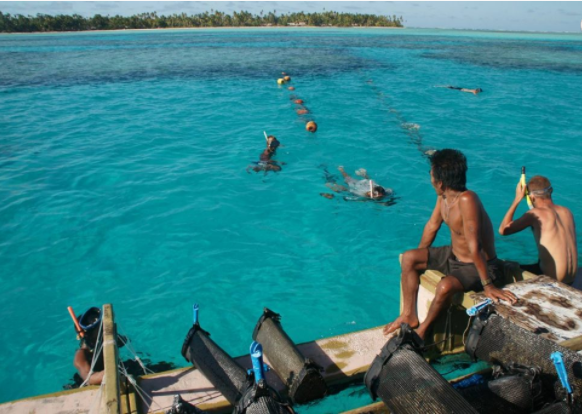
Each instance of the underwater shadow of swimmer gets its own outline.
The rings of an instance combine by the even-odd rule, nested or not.
[[[357,202],[371,202],[375,204],[382,205],[387,207],[395,205],[400,198],[401,197],[397,197],[392,191],[392,194],[381,199],[372,199],[361,197],[353,196],[343,196],[344,201]]]

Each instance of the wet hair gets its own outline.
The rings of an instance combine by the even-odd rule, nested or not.
[[[443,149],[441,150],[437,150],[430,158],[433,176],[436,181],[441,181],[443,186],[443,190],[448,189],[456,191],[462,191],[466,190],[466,183],[467,161],[462,152],[454,149]]]
[[[386,193],[385,189],[381,186],[374,186],[373,189],[373,191],[378,193],[378,195],[382,196],[386,195]]]
[[[482,88],[478,88],[477,87],[476,92],[480,92],[478,93],[483,92],[483,89]]]
[[[551,197],[552,189],[550,181],[544,176],[536,175],[529,180],[527,187],[529,192],[536,197],[545,199]]]
[[[278,147],[280,144],[280,143],[275,136],[270,135],[268,138],[270,141],[267,142],[267,148],[272,151],[275,151]]]

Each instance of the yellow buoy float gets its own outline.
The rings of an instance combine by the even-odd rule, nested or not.
[[[313,133],[317,131],[317,124],[313,121],[308,121],[306,125],[306,130]]]
[[[278,78],[280,79],[277,79],[277,83],[280,85],[284,84],[285,82],[286,81],[282,78]]]

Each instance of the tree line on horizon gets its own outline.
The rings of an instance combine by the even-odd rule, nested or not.
[[[79,31],[94,30],[145,29],[203,27],[249,27],[272,26],[319,26],[350,27],[354,26],[369,27],[403,27],[403,17],[365,14],[340,13],[332,11],[326,11],[318,13],[289,13],[277,15],[276,10],[266,13],[252,14],[246,11],[234,12],[230,15],[219,11],[207,12],[191,15],[185,13],[168,15],[159,15],[155,12],[126,16],[117,15],[113,16],[97,14],[92,17],[84,17],[78,14],[68,15],[55,15],[39,14],[31,16],[5,14],[0,11],[0,32],[8,33],[21,32]]]

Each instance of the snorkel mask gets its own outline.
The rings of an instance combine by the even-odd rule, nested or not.
[[[79,320],[79,324],[81,328],[84,332],[89,332],[98,327],[100,324],[102,316],[101,313],[101,309],[95,307],[91,307],[84,313],[80,316]]]
[[[552,190],[552,186],[551,185],[543,189],[534,190],[530,190],[528,189],[529,194],[536,196],[544,196],[549,195],[550,191]]]

